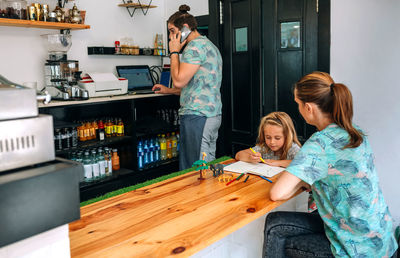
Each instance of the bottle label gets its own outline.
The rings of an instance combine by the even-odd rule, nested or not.
[[[101,131],[99,134],[99,140],[104,140],[105,136],[104,137],[104,132]]]
[[[117,125],[113,125],[113,133],[117,133]]]
[[[112,132],[111,131],[112,127],[110,126],[106,126],[105,128],[106,134],[111,134]]]
[[[104,160],[105,161],[101,161],[99,162],[100,170],[100,175],[103,176],[106,174],[105,167],[107,162]]]
[[[109,175],[111,175],[112,171],[112,162],[110,158],[108,161]]]
[[[89,179],[93,178],[92,169],[92,165],[88,164],[90,165],[84,165],[84,168],[85,178]]]
[[[99,177],[100,173],[100,167],[98,163],[96,163],[92,165],[93,171],[93,176],[95,177]]]
[[[121,125],[118,125],[117,128],[117,132],[118,134],[122,134],[123,133],[123,129]]]
[[[172,147],[175,148],[177,147],[177,142],[175,141],[172,142]]]
[[[162,143],[160,144],[161,150],[163,150],[167,149],[167,147],[166,143]]]

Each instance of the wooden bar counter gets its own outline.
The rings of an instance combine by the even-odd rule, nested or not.
[[[227,186],[213,177],[211,171],[206,174],[206,180],[199,180],[199,172],[192,172],[92,204],[81,208],[81,219],[69,225],[70,233],[71,257],[166,257],[170,256],[179,257],[187,257],[199,251],[235,231],[282,204],[284,202],[274,202],[269,199],[269,192],[272,184],[252,174],[245,184],[243,178]],[[276,181],[278,175],[271,179]]]

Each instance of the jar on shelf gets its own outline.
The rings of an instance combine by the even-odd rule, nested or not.
[[[6,12],[8,16],[7,18],[14,19],[27,19],[27,2],[24,0],[7,0],[5,6],[6,4]]]
[[[7,18],[8,16],[6,10],[5,2],[4,0],[0,0],[0,18]]]

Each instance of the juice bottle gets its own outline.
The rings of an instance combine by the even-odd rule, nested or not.
[[[117,132],[118,128],[117,127],[118,123],[116,119],[115,120],[111,120],[113,128],[112,132],[112,136],[117,136]]]
[[[112,129],[113,129],[112,125],[109,118],[108,120],[107,118],[107,121],[105,125],[106,137],[111,137],[112,135]]]
[[[112,168],[115,172],[115,170],[119,170],[120,168],[120,162],[119,157],[117,151],[117,149],[113,149],[112,162]]]
[[[167,159],[171,159],[172,157],[172,141],[170,135],[169,137],[169,132],[167,135],[166,143],[167,147],[167,151],[166,156],[167,154]]]
[[[100,120],[98,124],[97,137],[100,141],[103,141],[105,138],[105,132],[104,125],[102,120]]]
[[[85,122],[84,127],[84,136],[86,140],[90,140],[90,131],[88,123]]]
[[[121,118],[118,119],[117,132],[117,136],[124,136],[124,124]]]
[[[167,145],[166,141],[165,136],[166,135],[162,134],[160,140],[160,152],[161,160],[166,160],[167,158]]]
[[[172,142],[172,157],[177,157],[177,137],[176,137],[174,132],[172,132],[171,140]]]
[[[93,139],[96,139],[97,138],[98,130],[98,126],[97,121],[93,121],[92,124],[92,128],[93,126],[94,132]]]

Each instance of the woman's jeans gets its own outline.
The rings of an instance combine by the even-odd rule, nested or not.
[[[278,258],[283,257],[300,257],[304,258],[315,257],[333,257],[330,247],[330,243],[325,234],[323,222],[318,213],[285,212],[273,212],[268,215],[266,221],[264,233],[265,239],[264,237],[263,257],[270,257]]]

